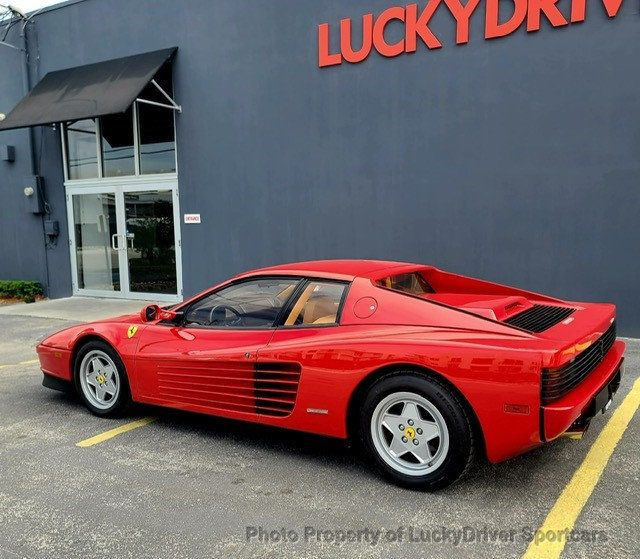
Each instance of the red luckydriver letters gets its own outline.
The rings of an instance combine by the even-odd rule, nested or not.
[[[374,48],[382,56],[393,57],[417,51],[418,41],[430,49],[442,48],[442,42],[428,26],[437,9],[447,9],[456,21],[456,44],[463,44],[469,41],[469,26],[471,17],[480,5],[481,0],[469,0],[464,4],[459,0],[429,0],[422,8],[417,4],[390,7],[375,17],[373,13],[362,15],[362,40],[352,38],[352,19],[342,19],[339,26],[340,52],[330,52],[330,23],[324,23],[318,26],[318,44],[319,66],[324,67],[342,64],[342,62],[359,63],[366,59]],[[526,21],[527,32],[539,31],[543,14],[553,27],[583,22],[586,16],[586,0],[571,0],[570,16],[565,16],[556,5],[559,0],[513,0],[513,10],[505,8],[505,3],[498,0],[485,0],[485,38],[490,39],[507,36],[517,30]],[[405,33],[402,39],[393,43],[386,42],[385,33],[386,26],[393,21],[404,23]],[[623,0],[601,0],[608,16],[612,18],[618,14]],[[505,10],[511,15],[505,20]],[[359,48],[353,49],[355,43]]]

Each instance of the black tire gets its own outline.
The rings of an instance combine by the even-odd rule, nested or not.
[[[474,431],[471,418],[464,403],[458,395],[439,379],[410,371],[399,371],[377,381],[369,390],[361,407],[358,428],[358,441],[366,456],[383,476],[400,486],[431,491],[445,487],[455,482],[467,472],[474,460],[475,448]],[[404,466],[388,462],[394,462],[393,458],[383,456],[384,451],[377,450],[372,431],[372,420],[377,407],[384,401],[393,401],[393,394],[409,393],[426,399],[439,412],[440,421],[444,420],[447,432],[447,444],[442,446],[438,460],[442,462],[423,476],[420,472],[407,473],[399,470]],[[436,437],[430,444],[437,445],[442,440]],[[409,450],[409,454],[399,455],[401,460],[404,455],[414,459]],[[384,444],[378,436],[378,446]],[[390,435],[391,439],[396,435]]]
[[[92,340],[82,345],[76,355],[74,362],[74,384],[76,391],[87,408],[92,413],[101,417],[117,417],[122,415],[130,405],[131,401],[131,394],[125,367],[118,353],[108,344],[104,342],[96,340]],[[91,352],[96,351],[102,352],[108,356],[115,366],[117,376],[119,384],[119,389],[116,396],[106,409],[102,409],[93,404],[84,392],[80,378],[80,368],[84,358]]]

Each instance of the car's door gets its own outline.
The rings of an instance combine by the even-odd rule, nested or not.
[[[186,308],[182,317],[173,323],[161,322],[149,325],[141,331],[136,358],[136,374],[137,386],[143,399],[186,409],[211,412],[232,416],[239,412],[252,414],[256,413],[255,366],[258,350],[266,345],[274,333],[275,322],[299,283],[299,278],[283,277],[259,277],[233,283],[206,295]]]
[[[281,382],[287,382],[291,391],[296,390],[291,395],[290,411],[295,411],[297,417],[294,421],[297,427],[325,432],[326,428],[321,419],[329,414],[329,403],[339,394],[335,391],[337,376],[344,369],[342,359],[353,364],[354,356],[348,352],[341,352],[343,330],[339,325],[340,314],[347,295],[348,282],[320,279],[307,279],[298,288],[295,295],[283,313],[281,324],[276,330],[266,347],[259,351],[257,369],[272,370],[271,380],[279,380],[275,375],[276,366],[284,371],[280,378]],[[320,423],[311,417],[315,414]]]

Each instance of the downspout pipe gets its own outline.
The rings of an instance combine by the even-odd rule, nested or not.
[[[29,94],[31,90],[31,83],[29,63],[29,45],[27,33],[27,28],[30,18],[21,21],[20,34],[21,49],[23,61],[22,66],[22,75],[23,95],[25,96]],[[36,144],[34,130],[31,125],[28,129],[28,140],[30,156],[30,169],[33,176],[40,174],[40,170],[37,165],[38,155],[36,152]],[[50,296],[50,279],[49,270],[48,253],[45,230],[45,215],[40,215],[41,221],[43,244],[43,251],[45,270],[45,293]],[[41,130],[41,135],[45,132]]]
[[[22,68],[22,76],[23,94],[24,96],[28,95],[31,90],[31,84],[29,68],[29,57],[27,31],[26,29],[28,21],[24,21],[21,25],[20,37],[22,57],[23,61]],[[36,162],[37,160],[37,155],[35,151],[35,140],[33,127],[28,127],[28,136],[30,156],[30,166],[32,176],[37,174]]]

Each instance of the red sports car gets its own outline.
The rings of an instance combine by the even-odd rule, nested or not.
[[[433,489],[452,483],[468,469],[475,454],[485,454],[491,462],[499,462],[567,433],[583,433],[594,414],[606,410],[619,385],[625,344],[616,340],[615,305],[569,302],[420,265],[379,261],[344,260],[297,263],[262,269],[239,275],[167,310],[150,305],[140,313],[68,328],[47,338],[37,348],[47,388],[73,386],[91,412],[104,417],[122,411],[130,400],[355,440],[384,475],[405,486]]]

